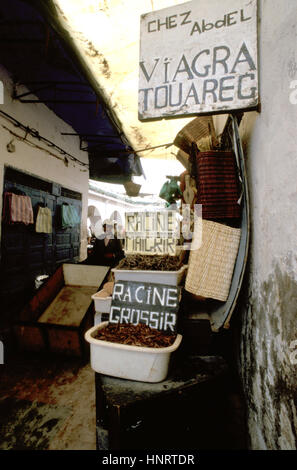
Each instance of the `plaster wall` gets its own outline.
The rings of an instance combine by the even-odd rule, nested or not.
[[[248,295],[242,315],[242,327],[240,369],[247,403],[248,425],[251,449],[296,449],[297,443],[297,259],[296,251],[297,239],[297,86],[297,3],[290,0],[259,0],[259,65],[261,112],[245,113],[240,128],[246,159],[249,180],[251,219],[251,238]],[[215,117],[216,128],[219,133],[225,121],[225,116]]]
[[[130,204],[99,194],[97,194],[93,191],[89,191],[89,203],[88,201],[89,206],[95,206],[98,210],[100,214],[102,220],[100,221],[102,222],[106,219],[110,219],[115,211],[116,211],[120,214],[123,226],[125,223],[125,212],[130,211],[137,210],[138,206]]]
[[[94,234],[98,237],[102,232],[102,224],[105,219],[113,219],[116,211],[120,216],[120,220],[117,221],[125,228],[125,216],[126,212],[145,211],[152,211],[156,210],[156,206],[152,205],[133,204],[128,202],[119,200],[112,197],[101,194],[91,190],[89,190],[89,195],[88,204],[89,208],[95,207],[99,212],[95,215],[100,215],[101,219],[97,221],[96,225],[92,227]],[[88,224],[90,224],[90,219],[88,219]]]
[[[82,193],[81,247],[80,252],[80,259],[85,259],[87,250],[87,219],[88,197],[88,185],[89,173],[88,168],[68,159],[68,167],[64,163],[63,156],[36,139],[29,136],[23,141],[14,138],[15,152],[11,153],[7,151],[7,144],[13,139],[13,135],[2,126],[5,126],[20,136],[25,138],[25,133],[10,123],[0,114],[0,193],[3,193],[3,182],[5,165],[11,166],[19,170],[47,180],[52,181],[72,190]],[[68,136],[62,136],[61,132],[75,132],[69,125],[62,120],[52,111],[43,104],[25,104],[12,99],[13,84],[8,72],[0,65],[0,80],[3,85],[4,97],[3,104],[0,104],[0,110],[12,116],[23,124],[38,131],[40,135],[47,138],[78,159],[83,162],[88,163],[88,154],[80,150],[78,137]],[[28,141],[44,150],[28,145]],[[2,197],[0,203],[0,210],[2,213]],[[54,155],[49,155],[46,151],[50,151]],[[23,87],[23,92],[28,91]]]

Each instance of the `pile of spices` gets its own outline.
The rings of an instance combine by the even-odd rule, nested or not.
[[[161,255],[153,255],[155,256],[148,255],[144,255],[137,254],[133,255],[128,255],[122,259],[116,269],[129,270],[142,270],[165,271],[177,271],[181,268],[182,264],[182,258],[179,256]]]
[[[149,326],[140,323],[136,325],[130,324],[113,324],[109,323],[107,326],[96,331],[94,338],[100,340],[129,345],[145,347],[158,348],[171,346],[174,342],[176,338],[176,334],[167,334],[159,330],[151,328]]]

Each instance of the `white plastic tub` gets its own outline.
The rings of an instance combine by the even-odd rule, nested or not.
[[[171,353],[178,348],[183,338],[179,333],[171,346],[162,348],[154,348],[133,346],[99,340],[93,337],[96,331],[106,326],[109,322],[103,322],[91,328],[85,334],[86,341],[90,343],[90,350],[91,366],[93,370],[99,373],[116,377],[145,382],[160,382],[166,378],[168,371],[169,362]]]
[[[108,321],[109,317],[109,312],[107,313],[96,312],[94,316],[94,325],[98,325],[104,321]]]
[[[62,265],[63,270],[63,274],[65,285],[78,286],[94,286],[99,287],[106,275],[109,269],[108,266],[95,266],[76,264],[68,264],[66,263]]]
[[[188,265],[184,265],[177,271],[165,271],[143,270],[124,270],[115,268],[111,269],[115,277],[115,281],[121,281],[148,282],[160,284],[171,285],[176,286],[180,284],[185,276]]]
[[[95,311],[97,312],[104,313],[108,313],[110,312],[111,304],[112,297],[107,295],[106,297],[99,297],[100,294],[101,296],[102,290],[98,292],[97,292],[91,296],[94,301],[95,307]]]

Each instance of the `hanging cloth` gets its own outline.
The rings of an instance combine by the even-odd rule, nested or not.
[[[69,205],[63,204],[61,210],[61,221],[62,229],[69,228],[70,228],[80,223],[80,218],[78,214],[77,210],[73,205]]]
[[[50,209],[46,207],[39,207],[36,219],[36,232],[41,233],[52,233],[52,214]]]
[[[34,223],[32,203],[31,204],[31,199],[29,196],[17,195],[7,191],[4,195],[3,216],[3,221],[10,224],[19,223],[23,223],[26,225],[32,224]]]
[[[159,197],[167,201],[168,206],[172,204],[176,203],[176,200],[181,198],[182,194],[176,178],[172,177],[170,180],[165,182],[162,187],[159,194]]]

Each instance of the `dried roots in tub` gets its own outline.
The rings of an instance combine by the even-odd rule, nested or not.
[[[116,269],[125,270],[142,270],[165,271],[178,271],[183,265],[181,256],[161,255],[144,255],[137,254],[133,255],[127,255],[126,258],[122,259]]]
[[[176,334],[167,334],[159,330],[150,327],[144,324],[140,324],[134,325],[129,323],[127,324],[113,324],[109,323],[107,326],[96,331],[93,338],[100,340],[116,343],[144,347],[159,348],[172,346],[176,338]]]

